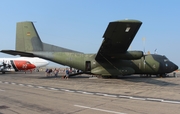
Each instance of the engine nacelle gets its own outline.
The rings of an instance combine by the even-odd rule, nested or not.
[[[119,59],[130,60],[134,60],[139,59],[143,56],[143,52],[141,51],[128,51],[125,53],[113,55],[111,56],[112,60],[114,58],[115,59]]]

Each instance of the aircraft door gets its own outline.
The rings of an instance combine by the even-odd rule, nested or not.
[[[85,66],[85,70],[86,72],[90,72],[91,70],[91,61],[86,61]]]

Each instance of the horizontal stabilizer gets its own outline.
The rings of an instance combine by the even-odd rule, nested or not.
[[[24,52],[20,51],[8,50],[1,50],[2,53],[4,53],[12,55],[18,55],[28,57],[34,57],[36,56],[32,53]]]

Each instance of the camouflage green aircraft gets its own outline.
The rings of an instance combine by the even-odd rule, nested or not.
[[[110,22],[103,36],[103,41],[100,47],[98,52],[95,54],[87,54],[80,52],[48,44],[42,42],[34,26],[33,22],[18,22],[16,30],[16,50],[1,50],[1,52],[13,55],[17,55],[31,57],[39,57],[45,59],[64,65],[81,70],[85,73],[104,76],[111,76],[124,75],[137,74],[156,75],[160,75],[165,76],[166,74],[178,69],[178,66],[171,62],[167,57],[160,55],[154,54],[150,54],[144,55],[142,51],[127,51],[142,23],[141,21],[135,20],[120,20],[118,21]]]

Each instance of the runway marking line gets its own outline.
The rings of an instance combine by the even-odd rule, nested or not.
[[[160,102],[171,103],[180,104],[180,102],[176,101],[168,101],[164,100],[166,101],[162,101]]]
[[[139,100],[147,100],[144,98],[132,97],[130,97],[130,99]]]
[[[40,86],[36,86],[39,88],[45,88],[41,86]]]
[[[6,90],[0,89],[0,91],[4,91]]]
[[[35,87],[32,85],[26,85],[29,87]]]
[[[74,92],[76,91],[66,90],[66,92]]]
[[[101,93],[97,93],[95,94],[103,96],[104,96],[108,94]]]
[[[60,90],[55,88],[50,88],[48,89],[55,90]]]
[[[19,83],[8,82],[0,81],[0,83],[9,84],[22,86],[38,88],[43,88],[49,90],[56,90],[70,92],[82,93],[83,94],[96,95],[108,97],[114,97],[114,98],[116,97],[129,99],[136,100],[152,101],[156,102],[169,103],[176,104],[180,104],[180,101],[176,101],[172,100],[171,102],[171,100],[167,100],[155,98],[146,98],[144,97],[140,98],[142,97],[137,97],[122,95],[114,95],[102,93],[94,93],[83,91],[78,91],[74,90],[76,91],[60,88],[45,87],[33,85],[28,85],[24,84],[26,85],[20,83],[18,84]],[[6,91],[1,89],[0,89],[0,91]]]
[[[131,98],[131,96],[127,96],[119,95],[120,98]]]
[[[115,95],[111,95],[107,94],[103,96],[110,97],[118,97]]]
[[[85,92],[81,92],[84,94],[88,94],[93,95],[95,93]]]
[[[23,84],[19,84],[17,85],[24,86],[24,84]]]
[[[71,90],[66,89],[60,89],[60,90],[68,92],[76,92]]]
[[[76,107],[84,108],[94,110],[105,112],[116,114],[127,114],[125,113],[119,112],[108,110],[96,108],[94,108],[86,106],[78,105],[73,105]]]
[[[75,92],[81,93],[85,92],[83,91],[77,91]]]
[[[9,82],[4,82],[5,84],[9,84]]]
[[[146,98],[146,100],[157,101],[161,102],[165,100],[162,99],[158,99],[152,98]]]

